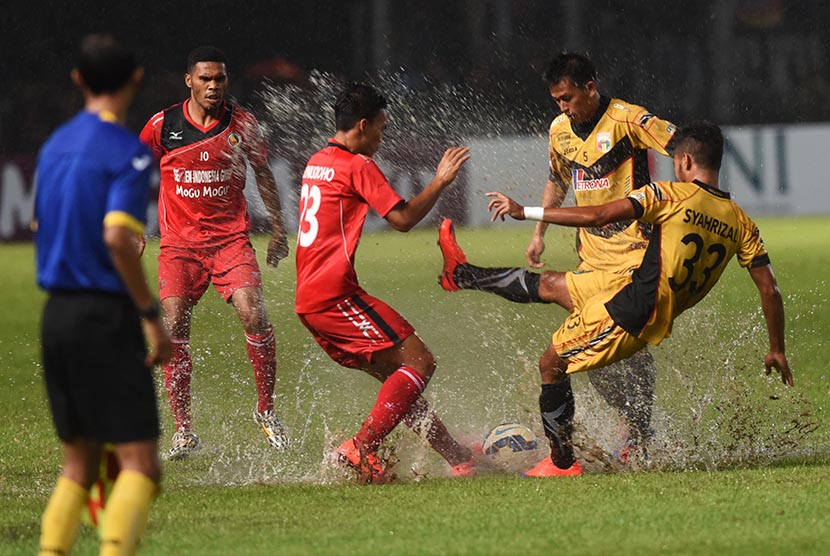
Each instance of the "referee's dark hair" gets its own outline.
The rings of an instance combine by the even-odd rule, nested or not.
[[[544,74],[544,80],[549,85],[553,85],[558,83],[564,79],[569,79],[578,87],[584,87],[590,81],[597,82],[596,69],[592,61],[586,56],[578,53],[570,52],[563,52],[555,57],[548,66]]]
[[[97,95],[116,92],[126,85],[133,73],[139,66],[135,55],[111,33],[96,33],[85,36],[82,41],[75,63],[75,67],[83,80],[84,85],[88,88],[91,93]]]
[[[216,62],[224,64],[227,69],[228,61],[226,56],[223,51],[213,46],[207,45],[196,47],[188,54],[186,62],[187,66],[185,72],[190,73],[194,66],[200,62]]]
[[[363,83],[351,82],[345,88],[337,97],[335,101],[335,122],[337,131],[346,131],[351,129],[362,119],[372,120],[383,110],[387,108],[387,99],[379,92],[371,86]]]
[[[699,166],[710,170],[719,171],[721,166],[724,147],[724,138],[720,127],[708,121],[696,121],[681,127],[675,134],[672,140],[675,144],[674,153],[685,152],[689,154]]]

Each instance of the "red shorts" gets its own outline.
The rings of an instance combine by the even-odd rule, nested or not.
[[[247,237],[241,237],[219,246],[204,248],[187,248],[171,246],[162,247],[158,258],[159,266],[159,296],[162,300],[169,297],[177,297],[186,299],[191,303],[196,304],[211,282],[222,297],[228,302],[236,290],[243,287],[262,287],[261,275],[253,247]]]
[[[312,334],[316,341],[331,358],[342,366],[358,369],[366,369],[371,362],[373,353],[396,345],[414,333],[414,329],[408,321],[384,302],[361,291],[341,301],[329,309],[315,313],[297,314],[300,320]]]

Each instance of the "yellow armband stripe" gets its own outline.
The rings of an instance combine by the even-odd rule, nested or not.
[[[111,211],[106,214],[104,220],[104,227],[115,226],[124,226],[137,234],[142,235],[144,231],[144,225],[138,220],[128,213],[121,211]]]

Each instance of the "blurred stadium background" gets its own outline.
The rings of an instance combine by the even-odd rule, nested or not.
[[[830,212],[830,194],[822,163],[822,147],[830,140],[830,4],[817,0],[714,0],[695,2],[579,0],[375,0],[231,1],[217,0],[161,2],[30,0],[0,8],[0,48],[5,85],[0,94],[0,241],[27,240],[36,150],[52,130],[82,105],[68,75],[79,38],[91,31],[112,30],[136,47],[147,70],[146,82],[131,112],[129,126],[137,132],[151,114],[186,97],[182,78],[187,51],[200,44],[215,44],[230,55],[231,94],[267,124],[274,147],[275,167],[290,224],[299,168],[329,130],[331,115],[317,102],[296,103],[297,98],[320,100],[322,85],[346,79],[381,80],[393,100],[409,99],[409,119],[393,121],[392,135],[409,138],[380,154],[387,170],[404,188],[417,189],[429,176],[435,146],[461,139],[485,154],[472,163],[455,195],[441,211],[474,225],[482,220],[474,193],[511,179],[518,197],[537,198],[546,174],[546,129],[555,112],[540,76],[551,56],[564,49],[587,52],[599,67],[601,92],[646,106],[660,116],[680,123],[704,117],[728,127],[727,182],[750,212],[766,214],[825,214]],[[255,194],[251,210],[258,216]]]

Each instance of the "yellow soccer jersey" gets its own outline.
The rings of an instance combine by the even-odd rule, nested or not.
[[[616,99],[601,97],[596,119],[576,125],[564,114],[554,119],[550,127],[550,180],[564,189],[571,185],[578,206],[594,206],[623,198],[637,188],[650,182],[647,154],[649,148],[667,156],[667,148],[675,130],[674,125],[651,114],[644,108]],[[649,228],[634,221],[628,221],[597,228],[580,228],[577,233],[577,249],[584,269],[624,272],[640,264],[648,239]]]
[[[634,272],[631,282],[604,305],[614,321],[629,333],[655,345],[670,335],[674,318],[700,301],[717,282],[728,262],[735,256],[742,267],[759,267],[770,263],[756,225],[730,197],[728,193],[698,181],[693,183],[657,182],[637,190],[629,196],[641,222],[653,223],[652,236],[640,267]]]

